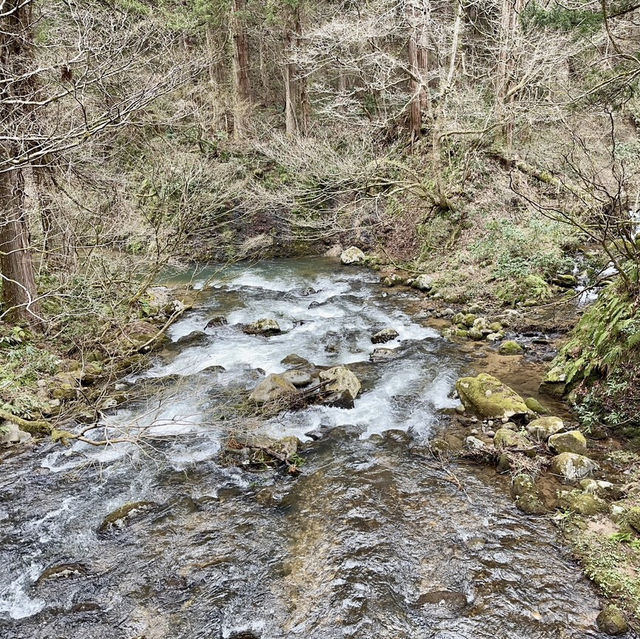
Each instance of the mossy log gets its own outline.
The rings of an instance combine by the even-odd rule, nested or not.
[[[12,422],[17,425],[20,429],[33,435],[38,435],[49,434],[52,432],[53,428],[51,424],[44,420],[26,420],[15,415],[7,411],[0,409],[0,419]]]

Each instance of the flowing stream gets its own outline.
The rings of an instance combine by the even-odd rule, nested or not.
[[[102,448],[79,443],[67,449],[49,444],[3,459],[0,483],[0,636],[4,639],[203,639],[464,638],[549,639],[599,637],[594,624],[599,605],[593,589],[558,543],[551,522],[518,514],[495,473],[462,463],[449,468],[430,457],[426,443],[447,422],[442,410],[456,405],[450,396],[456,377],[470,366],[463,353],[409,313],[414,293],[385,294],[374,274],[320,259],[270,262],[196,274],[196,282],[207,287],[204,303],[171,328],[172,345],[156,356],[151,369],[124,383],[149,389],[145,397],[113,412],[104,424],[113,432],[139,427],[161,437],[142,447],[124,443]],[[265,374],[286,370],[281,360],[292,352],[318,365],[347,364],[362,379],[363,389],[352,410],[316,406],[261,422],[250,420],[245,428],[279,436],[295,435],[304,441],[302,474],[297,479],[276,471],[257,472],[221,465],[219,454],[234,408]],[[400,337],[384,347],[396,348],[397,357],[381,363],[370,363],[372,332],[394,326]],[[264,317],[275,317],[286,332],[275,337],[247,336],[235,325]],[[105,516],[131,501],[147,503],[120,527],[100,529]],[[228,325],[210,328],[197,341],[177,342],[218,314],[227,317]],[[322,433],[316,442],[305,434]]]

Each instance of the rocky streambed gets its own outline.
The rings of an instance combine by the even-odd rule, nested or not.
[[[432,444],[449,431],[459,400],[454,396],[456,381],[471,370],[472,355],[412,312],[423,293],[407,289],[388,295],[375,274],[355,267],[343,270],[332,260],[293,260],[188,274],[197,286],[206,286],[203,302],[169,330],[170,344],[157,354],[150,369],[122,381],[137,399],[107,413],[95,438],[129,440],[105,447],[79,441],[67,448],[45,442],[3,457],[0,553],[0,631],[5,638],[234,638],[431,637],[579,638],[600,636],[595,621],[601,607],[593,587],[557,539],[555,526],[546,518],[522,515],[511,497],[511,480],[486,466],[446,459]],[[461,415],[456,427],[494,447],[488,424]],[[283,396],[298,397],[307,388],[317,389],[307,402],[264,409]],[[262,318],[277,324],[255,325]]]

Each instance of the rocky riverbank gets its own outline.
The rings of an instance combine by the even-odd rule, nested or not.
[[[600,425],[582,426],[564,398],[566,391],[564,380],[549,365],[562,345],[564,335],[574,327],[582,311],[563,294],[541,305],[524,303],[507,310],[490,297],[464,307],[452,304],[431,285],[434,279],[427,274],[414,274],[382,266],[351,249],[342,255],[343,264],[372,262],[390,293],[411,287],[425,292],[425,299],[416,305],[415,314],[439,329],[445,337],[458,343],[470,354],[476,375],[459,379],[455,387],[461,404],[452,412],[449,425],[430,443],[434,455],[443,460],[464,460],[494,468],[497,480],[507,479],[514,504],[524,515],[549,517],[590,580],[597,586],[605,602],[596,622],[602,633],[621,636],[631,629],[638,630],[640,595],[640,456]],[[563,289],[576,283],[563,280],[556,284]],[[529,393],[523,397],[504,381]]]

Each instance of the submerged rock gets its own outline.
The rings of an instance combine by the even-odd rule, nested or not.
[[[388,348],[375,348],[369,356],[369,360],[374,363],[377,363],[391,360],[398,356],[398,352],[394,349]]]
[[[612,636],[616,636],[624,634],[630,629],[627,621],[620,609],[613,605],[607,605],[598,615],[596,621],[600,631]]]
[[[456,389],[462,402],[467,410],[482,418],[508,418],[520,415],[526,415],[531,412],[521,397],[512,389],[496,378],[486,373],[482,373],[476,377],[467,377],[459,379],[456,384]]]
[[[144,514],[158,507],[157,503],[149,501],[140,501],[138,502],[130,502],[120,507],[105,517],[98,529],[98,533],[105,533],[114,530],[119,530],[128,525],[131,521]]]
[[[542,442],[546,442],[549,437],[556,434],[564,428],[564,424],[561,418],[551,416],[536,419],[530,422],[527,426],[527,432],[538,441]]]
[[[280,334],[281,332],[280,326],[276,320],[267,318],[263,318],[256,321],[243,327],[243,332],[250,335],[260,335],[268,337],[269,336]]]
[[[552,458],[551,463],[551,471],[571,481],[582,479],[586,477],[599,468],[596,462],[585,456],[569,452],[564,452]]]
[[[287,379],[282,375],[276,374],[271,374],[259,383],[249,396],[249,400],[257,404],[266,404],[292,395],[297,392],[296,388],[292,382]]]
[[[568,431],[568,432],[551,435],[548,440],[548,446],[557,453],[574,453],[580,455],[586,454],[587,450],[587,443],[583,434],[578,430]]]
[[[340,259],[342,264],[347,265],[357,264],[362,262],[365,260],[365,256],[364,252],[355,246],[351,246],[345,250],[340,254]]]
[[[215,316],[208,320],[205,329],[223,326],[228,324],[226,317],[220,316]]]
[[[372,343],[377,344],[383,344],[387,342],[391,341],[397,338],[399,334],[395,329],[391,328],[386,328],[374,334],[371,338]]]

